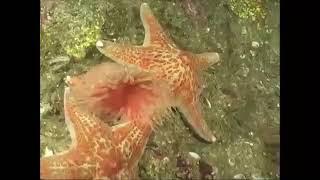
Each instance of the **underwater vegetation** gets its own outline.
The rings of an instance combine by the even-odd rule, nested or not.
[[[86,54],[89,47],[95,44],[96,40],[100,37],[101,33],[101,28],[104,23],[104,18],[103,13],[111,7],[106,1],[78,1],[78,2],[67,0],[64,1],[60,0],[56,2],[48,0],[45,0],[44,3],[49,1],[52,5],[53,2],[56,6],[50,5],[51,9],[55,9],[50,13],[47,11],[43,12],[43,21],[41,25],[43,33],[44,33],[42,39],[46,41],[43,43],[59,46],[63,50],[66,55],[79,59],[84,58]]]
[[[252,21],[257,21],[265,19],[266,15],[266,9],[264,6],[264,4],[265,2],[261,0],[231,0],[230,6],[233,12],[242,19]]]
[[[108,60],[95,47],[96,41],[101,38],[117,42],[125,42],[138,45],[143,44],[144,30],[139,15],[139,9],[140,3],[147,2],[164,28],[179,47],[197,53],[212,51],[220,52],[222,61],[219,66],[214,69],[208,69],[204,75],[204,80],[206,84],[200,98],[204,111],[204,118],[208,125],[209,129],[214,130],[217,139],[216,143],[208,144],[197,138],[181,119],[181,115],[177,113],[173,120],[165,124],[150,138],[143,156],[139,164],[139,174],[142,179],[182,179],[201,178],[205,179],[226,178],[279,178],[279,100],[280,92],[279,69],[279,1],[235,1],[219,0],[211,1],[175,0],[119,1],[111,0],[107,1],[99,0],[86,1],[66,0],[55,1],[47,10],[48,17],[43,17],[41,33],[41,154],[49,155],[66,150],[71,142],[64,120],[63,105],[64,80],[67,75],[74,75],[85,71],[92,66]],[[42,7],[47,5],[50,0],[41,0]]]

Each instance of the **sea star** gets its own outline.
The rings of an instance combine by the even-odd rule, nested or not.
[[[199,96],[202,90],[202,82],[200,78],[200,73],[207,68],[219,61],[219,57],[218,53],[210,52],[199,54],[195,54],[178,48],[164,31],[147,4],[143,3],[140,9],[140,14],[145,31],[145,38],[142,46],[136,46],[118,43],[102,40],[97,41],[96,45],[99,51],[108,57],[121,64],[129,66],[137,66],[155,74],[158,79],[165,80],[169,85],[176,98],[176,105],[184,115],[191,126],[200,137],[210,142],[214,142],[216,138],[209,129],[203,117],[203,114],[199,100]]]
[[[69,79],[69,87],[65,89],[64,102],[65,118],[72,140],[72,145],[68,151],[47,157],[41,158],[41,179],[120,179],[137,178],[137,164],[143,153],[149,137],[153,129],[151,121],[157,121],[163,112],[158,107],[164,107],[170,101],[164,101],[168,96],[165,90],[154,84],[155,86],[146,83],[142,86],[140,82],[144,82],[145,76],[142,72],[125,71],[125,69],[119,65],[108,63],[104,63],[93,68],[87,74]],[[102,85],[101,82],[107,83],[106,79],[109,79],[108,84],[104,85],[105,89],[112,88],[112,91],[105,91],[100,100],[104,102],[104,107],[110,107],[102,110],[122,111],[121,116],[122,122],[116,125],[111,127],[105,123],[90,109],[88,105],[80,100],[84,97],[79,91],[79,87],[85,87],[88,83],[83,84],[82,80],[86,80],[90,79],[92,93],[102,89],[94,85]],[[109,69],[110,71],[100,78],[91,79],[94,72],[105,72]],[[142,95],[140,90],[132,91],[132,89],[140,87],[146,89]],[[131,91],[131,96],[122,97],[129,91]],[[108,73],[113,73],[115,76],[107,78]],[[115,106],[111,101],[118,101]],[[137,104],[132,104],[134,100]],[[106,100],[109,96],[110,101]],[[83,89],[84,92],[89,89]],[[161,94],[154,94],[157,92]]]

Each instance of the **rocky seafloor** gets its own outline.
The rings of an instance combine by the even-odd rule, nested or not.
[[[153,10],[155,15],[179,47],[197,53],[209,51],[216,51],[221,53],[221,63],[213,69],[208,69],[204,75],[206,86],[201,96],[206,121],[217,137],[217,142],[210,144],[203,142],[190,130],[179,113],[154,133],[139,164],[139,174],[142,179],[240,179],[279,178],[279,128],[280,124],[279,109],[280,88],[279,65],[279,11],[280,5],[278,0],[265,1],[261,0],[150,0],[144,1],[114,0],[93,0],[89,1],[69,0],[41,0],[41,155],[56,153],[67,149],[71,141],[64,121],[63,110],[63,100],[64,80],[67,75],[74,75],[85,71],[92,66],[101,62],[110,61],[98,52],[95,47],[96,40],[100,38],[137,44],[142,44],[144,36],[144,31],[139,14],[140,3],[147,2]]]

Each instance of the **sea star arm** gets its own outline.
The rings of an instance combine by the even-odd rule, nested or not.
[[[202,112],[201,106],[199,102],[197,101],[195,101],[191,103],[180,103],[182,104],[178,106],[180,111],[182,112],[185,117],[187,121],[190,125],[191,127],[196,133],[199,136],[203,139],[209,142],[214,142],[216,141],[216,137],[213,135],[211,131],[208,127],[206,122],[203,117]]]
[[[98,133],[102,135],[100,136],[106,137],[111,136],[111,129],[108,125],[104,123],[99,119],[93,113],[87,112],[84,108],[80,109],[80,108],[76,102],[74,101],[73,97],[70,93],[70,88],[68,87],[69,88],[65,88],[64,98],[65,108],[65,113],[67,116],[67,122],[68,126],[71,136],[71,138],[73,138],[72,142],[74,142],[74,145],[80,146],[85,145],[87,145],[87,142],[91,140],[91,138],[95,133],[100,132]]]
[[[79,179],[97,177],[101,171],[101,163],[105,169],[102,170],[103,173],[110,173],[109,171],[119,167],[117,163],[117,159],[110,159],[111,153],[115,151],[108,151],[114,148],[111,141],[112,135],[112,129],[106,124],[92,114],[79,107],[74,101],[69,88],[65,88],[64,99],[67,118],[70,122],[68,127],[72,129],[74,134],[73,140],[74,144],[68,151],[48,157],[41,158],[41,178],[45,179],[60,178]]]
[[[57,154],[52,156],[46,157],[41,158],[40,163],[40,175],[41,179],[77,179],[90,178],[94,176],[96,167],[95,164],[89,162],[85,162],[85,157],[76,149],[72,149],[62,154]]]
[[[137,65],[141,67],[145,63],[151,62],[152,54],[151,49],[141,46],[134,46],[123,43],[115,43],[110,41],[100,40],[96,42],[96,45],[97,49],[103,54],[116,62],[123,65],[130,66],[134,65],[133,66]]]
[[[141,18],[145,31],[145,37],[144,41],[143,46],[151,46],[165,48],[176,48],[176,46],[171,39],[170,39],[162,28],[160,24],[153,14],[150,8],[147,3],[142,3],[141,7],[140,8],[140,14]]]
[[[152,132],[152,128],[150,124],[146,123],[141,123],[144,121],[136,121],[131,119],[129,120],[124,121],[123,125],[117,126],[114,131],[113,136],[113,142],[118,142],[115,145],[120,153],[121,153],[125,161],[128,162],[128,168],[131,168],[137,165],[138,161],[141,157],[144,151],[145,147],[150,135]]]

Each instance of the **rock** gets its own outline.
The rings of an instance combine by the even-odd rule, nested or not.
[[[235,174],[233,178],[236,179],[246,179],[246,177],[242,174],[236,174],[236,176]]]
[[[257,48],[261,45],[257,42],[255,41],[254,41],[252,43],[252,47]]]
[[[199,160],[201,158],[197,153],[193,152],[189,152],[189,155],[193,158]]]

